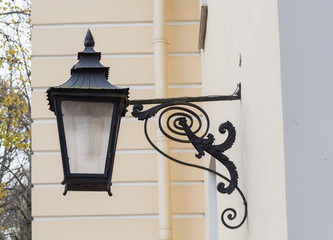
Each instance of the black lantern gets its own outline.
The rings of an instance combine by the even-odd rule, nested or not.
[[[109,83],[108,78],[109,68],[100,64],[101,53],[94,50],[94,41],[89,29],[84,42],[85,47],[84,51],[78,54],[78,63],[72,67],[70,79],[65,83],[57,87],[52,87],[47,90],[47,95],[51,111],[56,114],[60,144],[63,167],[65,188],[64,195],[69,191],[107,191],[111,197],[111,182],[117,139],[121,116],[125,116],[127,105],[134,105],[132,116],[144,121],[144,133],[151,146],[159,153],[165,157],[179,164],[204,170],[214,174],[225,180],[217,185],[217,190],[222,194],[230,194],[236,191],[242,198],[245,210],[240,223],[231,225],[228,221],[236,219],[237,211],[233,208],[226,208],[221,215],[221,221],[227,228],[236,229],[243,225],[247,217],[247,202],[245,196],[238,186],[238,174],[236,165],[223,153],[231,148],[235,140],[236,134],[236,128],[228,121],[221,124],[218,129],[221,134],[228,134],[223,142],[219,144],[214,143],[214,135],[208,132],[209,128],[209,118],[207,113],[194,102],[226,101],[241,100],[241,88],[240,83],[233,95],[169,98],[137,100],[128,100],[128,88],[119,88]],[[154,116],[160,111],[158,119],[159,128],[164,136],[172,141],[192,144],[197,151],[195,157],[200,159],[206,153],[210,155],[228,170],[230,179],[215,170],[199,165],[182,161],[171,156],[155,145],[149,136],[147,128],[147,121]],[[202,129],[202,120],[206,120],[206,129]],[[155,106],[144,110],[143,105],[151,105]],[[170,113],[169,117],[161,117],[168,112]],[[165,119],[166,123],[162,124]]]
[[[65,83],[56,87],[52,87],[47,90],[47,95],[51,111],[55,113],[57,121],[61,152],[64,176],[63,184],[65,184],[64,196],[67,191],[108,191],[109,195],[112,195],[110,190],[113,166],[118,133],[121,116],[124,116],[128,105],[128,88],[119,88],[109,83],[107,79],[109,72],[109,68],[100,64],[101,53],[97,52],[93,49],[95,42],[89,29],[84,42],[85,47],[84,51],[78,53],[78,63],[72,67],[70,79]]]

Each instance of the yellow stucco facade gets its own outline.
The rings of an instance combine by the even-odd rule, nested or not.
[[[70,192],[63,197],[61,158],[54,114],[48,110],[45,92],[49,86],[56,86],[66,81],[70,75],[70,68],[77,62],[76,58],[77,52],[82,51],[86,31],[90,27],[95,39],[95,50],[102,52],[102,64],[110,67],[110,82],[118,86],[130,87],[130,99],[154,98],[153,31],[153,0],[141,0],[111,1],[104,0],[92,1],[52,1],[32,0],[32,9],[33,34],[32,41],[33,67],[32,84],[32,116],[34,120],[32,128],[32,141],[34,154],[32,158],[33,204],[33,240],[58,239],[145,239],[159,239],[158,214],[157,173],[156,154],[149,145],[144,136],[142,123],[132,118],[129,113],[122,120],[116,155],[112,190],[113,196],[109,197],[106,192]],[[179,1],[169,0],[167,4],[168,32],[168,67],[169,97],[201,95],[201,79],[200,54],[197,48],[199,25],[200,5],[198,1],[185,0]],[[173,229],[174,239],[204,239],[204,204],[203,181],[204,175],[201,171],[171,164]],[[171,150],[177,157],[189,159],[195,151],[190,150],[190,146],[171,144]],[[151,135],[154,136],[155,128],[151,127]]]
[[[227,152],[228,157],[236,164],[239,174],[239,185],[248,200],[248,219],[241,228],[234,230],[227,229],[220,221],[221,213],[230,206],[238,211],[238,222],[244,213],[243,203],[238,194],[229,196],[216,193],[216,183],[221,181],[202,171],[171,163],[171,184],[172,230],[174,240],[214,240],[221,239],[244,240],[286,240],[286,221],[281,86],[277,6],[276,1],[256,0],[255,5],[245,0],[236,1],[208,0],[208,17],[205,49],[201,53],[198,49],[201,1],[197,0],[167,0],[168,80],[168,96],[231,95],[238,83],[242,83],[242,101],[202,103],[211,120],[210,132],[215,135],[217,144],[223,142],[223,135],[218,133],[218,125],[230,119],[237,129],[236,141],[232,149]],[[143,131],[143,124],[130,116],[131,108],[122,120],[117,147],[113,179],[112,198],[105,192],[69,192],[63,197],[61,158],[55,116],[48,108],[45,92],[48,87],[59,85],[70,78],[70,69],[77,61],[77,52],[82,51],[85,34],[89,27],[96,41],[95,50],[102,53],[101,64],[110,67],[110,83],[122,87],[130,87],[130,100],[155,98],[153,39],[153,0],[66,0],[51,1],[32,0],[32,88],[32,116],[34,121],[32,127],[32,146],[34,154],[32,158],[32,212],[34,220],[32,226],[33,240],[81,239],[148,240],[159,239],[159,223],[157,154],[146,140]],[[170,152],[179,159],[210,165],[210,157],[200,160],[194,158],[195,151],[191,145],[170,142]],[[156,138],[156,121],[151,119],[149,131],[152,138]],[[217,165],[218,170],[228,175],[222,166]]]

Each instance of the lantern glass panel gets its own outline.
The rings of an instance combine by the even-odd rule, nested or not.
[[[69,162],[70,173],[79,173],[104,174],[109,140],[112,116],[114,105],[113,103],[99,102],[91,102],[63,101],[62,106],[63,120],[65,132]]]

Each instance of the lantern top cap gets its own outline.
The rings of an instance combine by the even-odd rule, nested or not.
[[[81,95],[87,94],[93,96],[100,96],[111,97],[111,96],[124,99],[125,102],[127,102],[128,96],[128,92],[129,88],[119,88],[111,84],[108,80],[109,71],[109,67],[105,67],[100,63],[101,57],[101,53],[94,50],[95,41],[94,40],[91,31],[88,29],[84,42],[85,47],[84,51],[78,53],[78,62],[72,67],[71,72],[71,77],[64,83],[58,86],[49,88],[47,91],[47,97],[49,101],[50,108],[51,112],[55,110],[53,96],[58,95],[65,96],[72,94],[73,96],[76,94]]]
[[[94,50],[95,41],[89,28],[85,36],[84,43],[85,49],[78,53],[78,62],[72,67],[71,71],[71,75],[70,79],[66,82],[54,88],[85,89],[96,89],[94,90],[103,89],[122,89],[115,86],[108,82],[109,71],[109,67],[105,67],[100,63],[101,57],[101,53]]]
[[[89,53],[89,54],[94,53],[92,54],[97,54],[99,56],[99,60],[101,56],[101,53],[94,50],[95,42],[92,34],[90,30],[91,29],[88,29],[86,35],[84,42],[85,50],[81,52],[79,52],[78,56],[78,60],[79,60],[81,55]]]
[[[88,29],[86,35],[84,42],[84,46],[87,47],[93,47],[95,46],[95,42],[91,32],[90,29]]]

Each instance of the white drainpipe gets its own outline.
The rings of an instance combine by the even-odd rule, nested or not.
[[[164,98],[168,97],[168,72],[167,48],[166,27],[166,0],[154,0],[154,37],[153,43],[154,49],[154,69],[156,98]],[[160,240],[172,240],[172,217],[171,200],[170,177],[170,163],[168,159],[157,153],[158,167],[158,194],[159,214]],[[157,141],[156,145],[163,151],[167,153],[169,152],[169,142],[165,139],[157,126]]]

